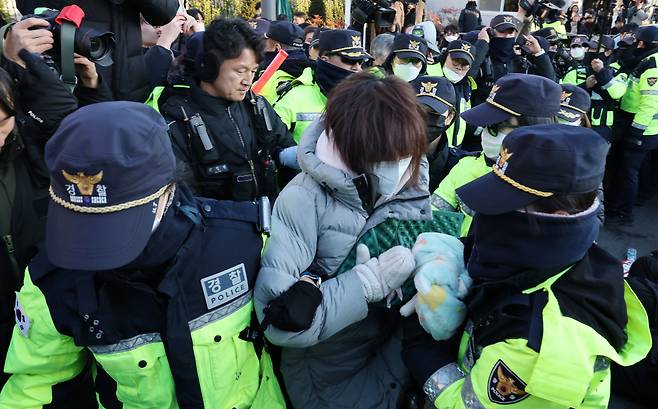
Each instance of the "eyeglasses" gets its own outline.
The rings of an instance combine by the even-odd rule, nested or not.
[[[352,60],[342,56],[340,58],[342,63],[346,65],[353,66],[355,65],[362,66],[362,65],[364,61],[362,60]]]

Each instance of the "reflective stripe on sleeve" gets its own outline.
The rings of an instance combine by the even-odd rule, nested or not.
[[[634,128],[641,130],[646,130],[648,126],[647,125],[643,125],[638,123],[634,121],[633,121],[631,126]]]
[[[474,391],[470,376],[467,376],[462,387],[461,396],[464,406],[468,409],[486,409],[484,405],[480,401]]]
[[[658,90],[641,90],[640,93],[642,95],[658,95]]]
[[[423,387],[423,390],[430,400],[433,403],[445,389],[455,382],[465,377],[464,373],[459,368],[457,364],[453,362],[437,370],[425,383]]]

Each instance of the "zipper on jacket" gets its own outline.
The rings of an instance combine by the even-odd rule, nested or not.
[[[7,253],[9,261],[10,267],[20,286],[20,270],[17,262],[15,256],[15,247],[13,242],[13,238],[11,234],[3,236],[3,240]]]
[[[238,135],[248,161],[250,168],[256,191],[255,196],[256,198],[259,194],[259,189],[258,182],[256,178],[255,166],[253,160],[250,156],[241,132],[237,124],[234,119],[230,110],[230,106],[227,106],[227,112],[230,119]]]

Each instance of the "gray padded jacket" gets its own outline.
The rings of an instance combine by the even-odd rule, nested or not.
[[[396,324],[398,311],[367,305],[358,275],[352,270],[334,275],[361,235],[388,218],[409,219],[431,219],[428,186],[428,166],[425,159],[421,164],[421,176],[417,186],[406,187],[394,197],[374,209],[371,215],[365,210],[356,187],[348,174],[324,163],[315,154],[316,145],[323,128],[322,122],[316,120],[304,133],[298,152],[298,159],[303,172],[295,177],[281,193],[275,205],[272,220],[272,234],[263,256],[254,296],[258,318],[262,323],[264,307],[296,282],[301,274],[309,269],[329,276],[321,285],[322,301],[316,312],[310,329],[299,332],[288,332],[270,326],[265,332],[269,341],[283,348],[281,368],[286,389],[295,408],[343,408],[378,409],[395,408],[401,392],[408,382],[408,373],[401,359],[400,331]]]

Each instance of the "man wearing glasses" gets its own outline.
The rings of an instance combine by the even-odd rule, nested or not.
[[[320,55],[314,68],[306,68],[298,78],[278,89],[278,98],[273,105],[275,110],[293,135],[294,140],[298,143],[303,132],[310,123],[319,117],[324,111],[329,93],[337,84],[348,76],[362,70],[362,64],[370,57],[362,46],[361,34],[352,30],[331,30],[321,32],[319,38],[319,45]]]

